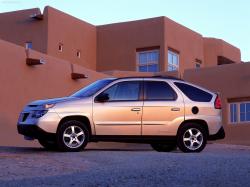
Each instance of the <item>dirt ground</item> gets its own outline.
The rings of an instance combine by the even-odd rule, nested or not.
[[[69,153],[53,152],[47,151],[41,148],[15,147],[0,147],[0,186],[106,186],[172,186],[204,186],[208,187],[223,186],[230,186],[234,187],[241,186],[250,186],[250,147],[218,144],[209,144],[203,152],[195,154],[191,154],[183,153],[177,150],[169,153],[161,153],[153,151],[148,145],[139,145],[133,144],[124,146],[124,144],[98,144],[90,144],[85,151],[76,153]]]

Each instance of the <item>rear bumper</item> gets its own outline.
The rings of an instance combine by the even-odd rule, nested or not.
[[[54,140],[55,138],[55,134],[53,133],[49,133],[43,130],[36,125],[22,125],[18,124],[17,127],[18,133],[30,138],[37,139],[41,139]]]
[[[217,133],[213,135],[210,135],[208,138],[208,140],[215,140],[224,139],[225,137],[225,132],[223,127],[221,127]]]

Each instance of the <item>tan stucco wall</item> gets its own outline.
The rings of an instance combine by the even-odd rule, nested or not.
[[[136,71],[137,66],[136,63],[136,49],[139,48],[159,46],[160,48],[160,64],[163,64],[164,56],[165,53],[164,48],[164,29],[163,25],[164,17],[158,17],[160,18],[155,18],[143,20],[120,23],[111,24],[109,25],[97,26],[97,70],[100,71],[118,70],[129,71]]]
[[[90,24],[62,12],[51,7],[46,7],[44,12],[48,14],[48,44],[47,48],[48,48],[47,52],[49,55],[57,57],[66,60],[70,61],[72,63],[78,64],[91,69],[96,70],[96,27]],[[63,43],[63,50],[61,53],[58,49],[59,43]],[[79,49],[81,52],[81,56],[79,59],[76,54]]]
[[[32,58],[43,58],[46,62],[46,64],[32,67],[26,65],[26,57],[24,48],[4,41],[0,40],[0,58],[1,56],[0,65],[1,65],[0,72],[0,83],[1,87],[0,102],[0,145],[30,145],[28,142],[23,140],[22,136],[17,134],[16,123],[20,112],[27,103],[33,100],[58,97],[66,96],[79,89],[89,83],[101,78],[107,77],[107,76],[77,65],[74,66],[75,72],[84,73],[90,78],[75,81],[71,79],[71,70],[69,62],[34,51],[32,50],[30,54]]]
[[[101,73],[104,73],[113,77],[142,77],[159,76],[169,76],[177,78],[181,78],[181,76],[179,72],[178,71],[166,72],[159,72],[155,73],[149,72],[141,72],[129,71],[125,71],[116,70],[112,71],[106,71]]]
[[[30,16],[34,14],[41,14],[40,9],[36,8],[33,9],[23,10],[5,13],[0,13],[0,39],[2,39],[16,44],[24,47],[26,42],[32,42],[33,46],[33,50],[34,49],[41,52],[46,53],[47,49],[47,40],[48,42],[47,35],[47,17],[45,12],[44,20],[42,21],[38,21],[31,18]]]
[[[169,47],[178,51],[180,55],[180,73],[183,74],[184,70],[190,68],[195,68],[196,59],[203,61],[201,67],[208,67],[217,65],[217,56],[223,56],[235,62],[240,62],[240,50],[237,48],[219,39],[209,38],[204,38],[198,33],[165,17],[160,17],[134,21],[99,26],[95,26],[85,22],[65,13],[51,7],[47,6],[43,12],[44,19],[39,21],[29,18],[31,14],[40,13],[40,9],[33,9],[4,13],[0,13],[0,22],[1,26],[0,33],[0,38],[17,44],[23,46],[25,42],[32,41],[33,45],[33,49],[83,66],[94,70],[103,71],[117,70],[128,71],[137,71],[136,56],[136,49],[141,48],[156,47],[160,47],[160,71],[167,71],[167,52]],[[63,43],[63,52],[58,51],[59,43]],[[81,59],[76,56],[77,50],[81,50]]]
[[[205,66],[208,67],[216,66],[217,64],[217,58],[218,56],[222,56],[227,58],[235,62],[236,63],[240,63],[241,61],[241,53],[239,49],[224,41],[220,39],[210,38],[205,38],[203,39],[204,45],[204,50]]]
[[[195,60],[198,59],[202,61],[201,67],[205,66],[204,65],[203,46],[203,40],[202,35],[199,34],[167,18],[164,18],[165,28],[165,39],[166,47],[165,51],[167,52],[169,47],[170,48],[171,48],[178,51],[180,60],[179,69],[180,73],[183,74],[184,70],[190,68],[195,68]],[[165,69],[163,70],[167,71],[167,65],[168,61],[167,54],[166,52],[165,59]]]
[[[219,92],[222,98],[223,110],[222,114],[223,118],[223,124],[226,130],[226,137],[225,142],[230,143],[241,144],[245,144],[250,145],[250,123],[241,124],[233,125],[229,123],[229,111],[228,104],[227,100],[234,98],[243,98],[250,97],[250,63],[241,63],[239,64],[233,64],[225,65],[214,67],[192,70],[186,70],[184,74],[184,79],[191,82],[212,90],[216,92]]]

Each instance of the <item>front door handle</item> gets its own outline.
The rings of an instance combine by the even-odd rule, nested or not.
[[[180,108],[176,108],[178,107],[174,108],[171,108],[171,111],[180,111]]]
[[[141,109],[139,108],[132,108],[131,111],[141,111]]]

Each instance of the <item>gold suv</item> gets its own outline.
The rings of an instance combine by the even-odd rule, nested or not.
[[[19,118],[17,127],[19,133],[25,136],[28,140],[38,139],[41,145],[48,149],[53,149],[58,148],[63,151],[79,151],[84,149],[88,142],[106,141],[117,142],[122,142],[145,143],[151,144],[152,148],[158,151],[170,151],[178,148],[184,152],[199,152],[204,149],[208,140],[224,139],[225,135],[222,125],[221,114],[221,103],[218,95],[210,91],[200,87],[172,77],[162,77],[141,77],[111,78],[99,80],[80,90],[68,97],[34,101],[27,105],[21,113]]]

